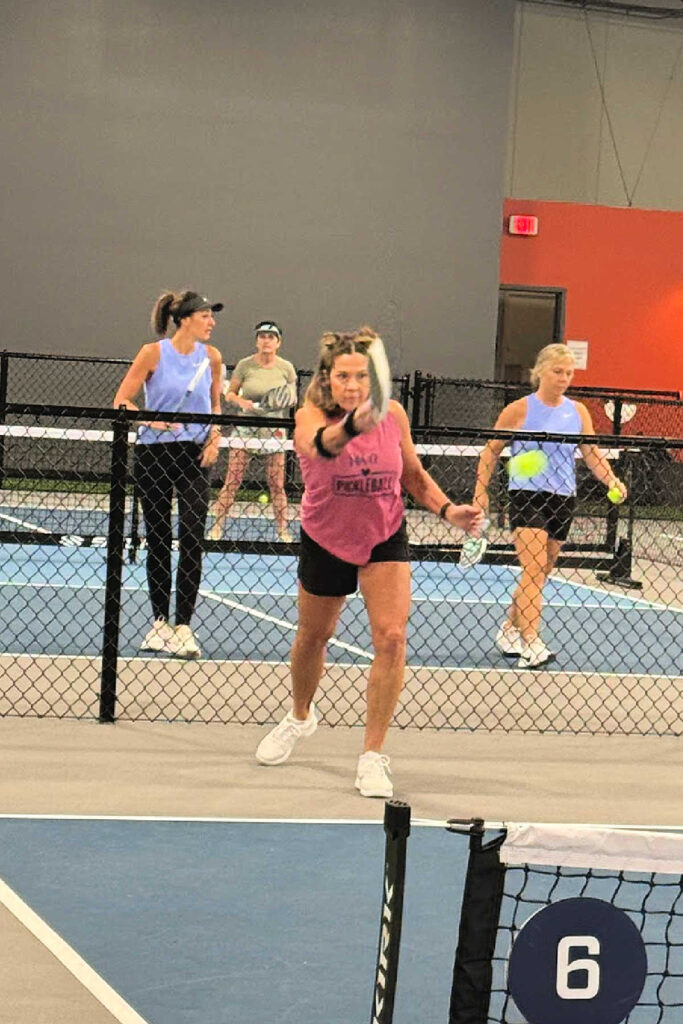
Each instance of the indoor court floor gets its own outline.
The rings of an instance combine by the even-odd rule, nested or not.
[[[224,1024],[291,1022],[341,1024],[369,1020],[379,926],[384,842],[382,801],[362,800],[353,787],[355,762],[362,737],[359,729],[321,727],[288,764],[269,769],[256,764],[252,753],[264,729],[253,726],[85,722],[6,718],[0,721],[0,904],[0,979],[4,996],[0,1020],[20,1024]],[[482,817],[494,820],[566,821],[680,825],[680,777],[683,755],[679,738],[516,735],[394,729],[389,740],[397,797],[410,803],[414,818]],[[466,855],[466,840],[438,828],[417,825],[409,841],[403,947],[394,1023],[445,1021]]]

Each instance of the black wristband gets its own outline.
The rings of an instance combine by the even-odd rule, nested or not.
[[[357,437],[361,432],[356,427],[354,423],[354,416],[355,410],[352,410],[345,418],[342,422],[342,428],[349,438]]]
[[[448,499],[443,505],[439,511],[439,518],[446,519],[446,513],[448,509],[453,503]]]
[[[314,437],[314,445],[317,451],[322,458],[332,459],[336,457],[334,453],[325,448],[322,441],[322,434],[325,428],[324,426],[318,429]]]

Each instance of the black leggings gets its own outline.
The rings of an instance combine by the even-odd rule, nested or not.
[[[201,578],[202,548],[209,501],[208,471],[200,466],[202,446],[192,442],[178,441],[136,446],[134,477],[140,494],[147,541],[147,578],[154,618],[169,619],[172,578],[171,570],[172,534],[172,503],[174,490],[177,494],[179,554],[176,585],[176,625],[189,624],[194,610]]]

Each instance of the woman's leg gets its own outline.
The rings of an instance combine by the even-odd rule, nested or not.
[[[200,446],[193,445],[180,452],[176,468],[177,475],[175,481],[178,500],[178,522],[179,554],[176,583],[176,626],[189,624],[193,615],[201,579],[203,540],[209,501],[208,472],[199,465]]]
[[[508,618],[511,624],[517,628],[527,643],[536,638],[539,631],[542,606],[542,592],[547,578],[548,566],[548,551],[549,539],[545,530],[532,527],[518,527],[514,532],[514,541],[518,559],[522,572],[517,586],[514,592]]]
[[[556,540],[549,537],[547,542],[545,575],[547,580],[555,566],[562,548],[563,541]]]
[[[259,744],[256,751],[256,758],[261,764],[272,765],[281,764],[289,758],[298,740],[314,733],[317,727],[317,718],[310,707],[322,675],[326,645],[333,632],[345,598],[313,595],[308,592],[299,584],[298,627],[291,654],[291,672],[293,703],[292,709],[277,726],[268,733]]]
[[[298,612],[298,627],[291,653],[291,671],[293,706],[292,714],[295,719],[302,720],[307,718],[310,706],[322,676],[327,643],[334,632],[338,618],[345,601],[345,596],[326,597],[310,594],[299,583]]]
[[[411,601],[411,575],[410,564],[406,562],[379,562],[370,564],[359,570],[359,582],[369,616],[374,652],[367,689],[367,712],[364,750],[380,752],[395,710],[404,679],[406,648],[406,630]]]
[[[282,534],[288,529],[287,516],[287,498],[285,490],[285,453],[273,453],[267,455],[265,460],[266,466],[266,479],[272,502],[274,515],[278,534]]]
[[[245,449],[236,448],[231,450],[229,457],[226,475],[223,485],[213,506],[212,513],[215,521],[211,533],[215,531],[219,538],[222,532],[226,518],[242,483],[246,469],[250,460],[250,453]]]
[[[140,494],[147,544],[146,572],[154,621],[161,619],[168,621],[170,605],[172,532],[171,515],[173,484],[167,470],[166,450],[160,445],[140,445],[136,451],[135,478]]]

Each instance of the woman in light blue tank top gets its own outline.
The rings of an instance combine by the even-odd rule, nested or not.
[[[200,650],[190,626],[200,583],[204,532],[209,500],[208,467],[215,463],[219,451],[220,429],[201,424],[154,421],[140,425],[135,452],[135,482],[141,498],[147,545],[147,576],[154,621],[140,648],[184,658],[199,658]],[[159,297],[152,312],[152,326],[162,340],[142,346],[115,396],[114,407],[138,408],[133,399],[144,390],[144,408],[166,412],[220,413],[222,357],[216,348],[207,344],[215,324],[214,314],[223,308],[222,303],[212,303],[194,291],[168,292]],[[176,583],[176,607],[175,626],[170,626],[170,599],[172,584],[172,510],[174,495],[178,503],[179,556]],[[167,337],[171,319],[176,331]]]
[[[596,445],[516,439],[511,444],[511,455],[541,449],[548,459],[545,467],[529,479],[510,478],[509,513],[516,551],[522,572],[507,615],[496,636],[496,645],[504,655],[519,658],[518,668],[535,668],[553,661],[557,655],[547,647],[539,635],[543,588],[556,563],[572,522],[576,487],[575,465],[577,449],[594,476],[609,489],[615,487],[626,497],[626,487],[616,477],[605,457]],[[499,430],[536,431],[560,435],[591,435],[595,433],[590,415],[585,406],[566,397],[574,372],[574,356],[564,344],[551,344],[539,351],[530,379],[537,391],[504,407],[494,427]],[[474,503],[488,513],[488,488],[497,461],[508,441],[491,440],[484,448],[478,466]]]

